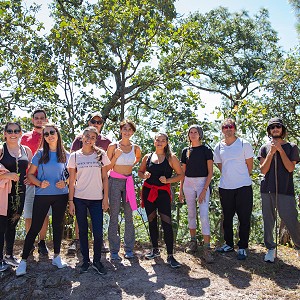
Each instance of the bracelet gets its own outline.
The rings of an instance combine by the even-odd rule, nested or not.
[[[68,202],[73,202],[73,200],[68,200]]]

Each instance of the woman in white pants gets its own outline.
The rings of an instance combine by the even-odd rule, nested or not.
[[[202,144],[203,134],[202,128],[198,125],[191,125],[188,131],[188,138],[190,143],[189,147],[183,149],[181,159],[182,167],[185,173],[185,176],[180,185],[180,193],[179,198],[182,203],[185,198],[188,208],[188,221],[191,238],[189,246],[187,250],[191,252],[197,252],[196,226],[197,203],[198,201],[202,233],[204,241],[204,259],[209,263],[213,261],[213,258],[210,251],[210,232],[209,215],[208,217],[210,192],[209,187],[213,173],[213,153],[206,145]]]

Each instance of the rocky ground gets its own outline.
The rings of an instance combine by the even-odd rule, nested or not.
[[[296,259],[295,250],[285,247],[279,247],[277,263],[271,264],[263,262],[264,249],[260,246],[251,246],[247,261],[237,261],[236,253],[222,254],[214,254],[215,260],[214,264],[206,264],[201,257],[201,250],[195,255],[186,254],[179,246],[176,250],[176,259],[182,263],[181,269],[172,269],[166,262],[166,253],[162,250],[162,256],[150,262],[143,257],[148,250],[145,245],[136,245],[136,258],[129,260],[124,259],[118,263],[110,263],[108,253],[102,262],[108,270],[107,275],[99,275],[91,268],[86,274],[79,274],[80,255],[72,257],[62,255],[70,266],[60,270],[51,265],[51,257],[39,257],[37,252],[28,261],[28,272],[25,276],[16,278],[14,268],[0,274],[0,299],[124,299],[146,299],[150,300],[169,299],[196,299],[196,298],[225,300],[226,299],[254,299],[275,300],[286,299],[293,300],[300,299],[300,259]],[[66,253],[68,243],[64,240],[62,253]],[[21,253],[21,243],[17,243],[16,254]]]

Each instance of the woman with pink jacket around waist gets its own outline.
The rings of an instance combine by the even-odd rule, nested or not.
[[[130,139],[136,130],[135,124],[129,120],[123,120],[120,124],[121,140],[115,143],[110,144],[107,151],[108,158],[110,159],[111,163],[109,167],[111,168],[109,180],[109,193],[110,219],[108,233],[108,237],[111,256],[111,260],[121,260],[121,259],[118,253],[120,249],[120,237],[118,233],[118,218],[121,206],[121,201],[124,210],[125,224],[124,242],[125,254],[125,258],[130,259],[134,257],[133,249],[135,241],[135,235],[132,215],[132,211],[137,209],[133,178],[132,177],[132,170],[134,165],[138,163],[141,157],[141,152],[140,147],[134,144]]]

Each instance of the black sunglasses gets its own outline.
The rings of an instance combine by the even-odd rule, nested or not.
[[[276,128],[278,129],[282,128],[282,125],[280,124],[273,124],[275,125],[270,125],[269,129],[270,128],[272,130]]]
[[[223,124],[222,129],[233,129],[234,127],[234,125],[230,124],[226,125],[224,125]]]
[[[55,135],[56,131],[55,130],[51,130],[48,132],[44,132],[44,137],[49,137],[49,135]]]
[[[103,124],[103,120],[98,121],[93,119],[89,121],[92,123],[90,124],[96,124],[100,125]]]
[[[20,129],[16,129],[12,130],[13,129],[8,129],[5,131],[9,134],[14,134],[12,133],[17,134],[18,134],[22,131]]]

